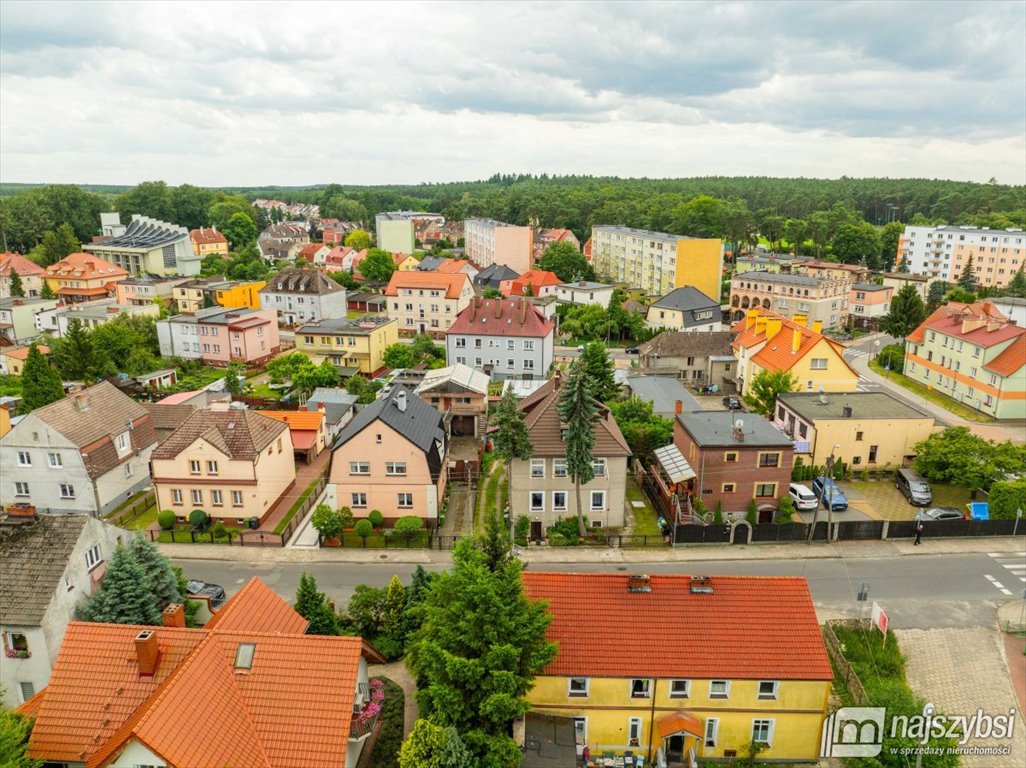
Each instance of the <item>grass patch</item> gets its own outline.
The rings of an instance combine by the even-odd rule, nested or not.
[[[407,537],[390,534],[386,536],[384,531],[379,530],[367,537],[365,541],[353,531],[343,531],[341,543],[344,548],[426,548],[430,540],[430,534],[425,529],[410,537],[407,544]]]
[[[275,527],[273,532],[280,535],[298,512],[299,509],[316,487],[320,480],[320,477],[314,479],[292,506],[286,515]]]
[[[226,369],[210,366],[203,366],[185,374],[179,368],[179,377],[177,382],[174,387],[169,388],[166,392],[180,392],[198,390],[222,378],[226,375]]]
[[[873,371],[913,393],[918,395],[943,408],[955,415],[970,421],[981,423],[992,423],[994,419],[947,396],[935,390],[928,389],[926,385],[911,379],[903,374],[886,370],[875,360],[869,360],[869,366]]]
[[[482,513],[477,516],[474,526],[476,533],[484,533],[484,522],[488,516],[496,512],[496,496],[500,482],[505,487],[505,471],[503,466],[498,466],[492,474],[488,476],[487,482],[479,485],[479,493],[484,493],[483,505],[479,505],[479,509]]]
[[[399,751],[404,735],[404,690],[388,677],[374,676],[384,683],[385,698],[379,718],[381,725],[381,729],[368,763],[368,768],[397,768]]]
[[[261,398],[280,399],[281,397],[281,390],[277,390],[271,389],[270,385],[267,382],[251,386],[251,390],[247,394],[249,396]]]
[[[21,377],[9,375],[0,375],[0,396],[5,396],[20,397],[22,394],[22,386]]]
[[[195,541],[194,543],[190,534],[191,526],[187,525],[178,525],[171,531],[160,531],[156,541],[163,543],[177,543],[216,544],[228,544],[229,540],[227,536],[222,539],[215,539],[211,542],[211,532],[212,528],[201,534],[197,532]],[[236,527],[225,526],[226,530],[231,534],[232,539],[237,538],[240,533],[240,529]]]
[[[636,484],[633,478],[629,478],[626,488],[626,497],[634,518],[633,535],[644,535],[662,537],[662,532],[658,523],[658,515],[651,505],[643,490]],[[634,506],[633,501],[639,501],[644,503],[644,508]]]
[[[158,509],[156,503],[137,518],[126,525],[129,530],[144,530],[148,528],[152,525],[157,522]]]

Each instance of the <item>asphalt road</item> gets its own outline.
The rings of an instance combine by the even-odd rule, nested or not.
[[[809,581],[816,607],[824,612],[854,616],[859,612],[855,597],[862,581],[870,585],[870,601],[877,600],[888,614],[893,628],[920,628],[993,626],[996,605],[1008,600],[986,576],[1003,579],[1019,594],[1020,584],[1002,565],[1023,560],[1011,554],[997,558],[982,554],[967,554],[886,558],[732,561],[707,561],[693,566],[687,563],[648,564],[630,567],[650,573],[680,573],[768,575],[804,575]],[[415,566],[407,564],[359,564],[313,563],[252,564],[223,561],[177,560],[188,576],[222,585],[230,596],[252,576],[258,576],[290,603],[294,598],[300,572],[306,570],[316,578],[319,588],[344,607],[357,583],[384,587],[395,573],[406,583]],[[564,571],[605,571],[626,570],[627,566],[603,564],[551,564],[546,568]],[[442,570],[445,565],[427,565],[428,570]]]

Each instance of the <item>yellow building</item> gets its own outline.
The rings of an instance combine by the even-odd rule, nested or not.
[[[396,271],[403,272],[414,271],[418,269],[420,261],[412,255],[408,253],[391,253],[393,262],[396,267]]]
[[[203,308],[219,306],[229,309],[242,308],[261,309],[259,290],[266,286],[266,281],[254,280],[227,281],[220,277],[191,280],[176,286],[173,291],[173,300],[179,312],[192,314]]]
[[[751,309],[731,328],[735,336],[733,348],[738,358],[737,372],[739,388],[743,395],[748,393],[752,380],[763,371],[788,372],[797,380],[799,391],[816,392],[857,392],[858,374],[843,357],[844,347],[837,342],[821,334],[821,321],[816,321],[808,328],[806,315],[796,315],[790,320],[768,310]]]
[[[2,437],[11,431],[11,414],[7,407],[0,405],[0,437]]]
[[[190,240],[194,255],[201,258],[211,255],[217,255],[227,258],[229,254],[229,243],[225,236],[213,228],[202,227],[190,231]]]
[[[384,316],[367,316],[353,319],[328,319],[301,326],[296,332],[296,349],[315,359],[321,358],[330,360],[336,366],[358,368],[360,373],[367,376],[384,367],[383,355],[387,347],[398,342],[398,321]]]
[[[559,645],[556,657],[536,680],[527,697],[532,707],[524,726],[530,735],[532,714],[572,719],[579,755],[587,745],[592,758],[631,751],[651,765],[661,756],[670,765],[684,765],[692,753],[697,760],[741,756],[745,744],[755,741],[767,744],[760,761],[816,761],[819,757],[821,724],[827,711],[833,675],[806,580],[800,577],[779,577],[654,575],[650,577],[615,573],[547,573],[528,571],[522,575],[527,596],[546,601],[553,619],[546,636]]]

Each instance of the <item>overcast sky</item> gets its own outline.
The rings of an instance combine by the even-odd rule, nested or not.
[[[132,184],[153,179],[204,185],[413,183],[484,178],[502,172],[664,177],[722,175],[925,177],[1015,183],[1026,182],[1026,2],[575,3],[125,2],[0,2],[0,181]]]

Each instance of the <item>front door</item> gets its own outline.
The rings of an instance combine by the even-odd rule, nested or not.
[[[542,521],[531,521],[530,535],[531,541],[541,541],[542,537]]]

